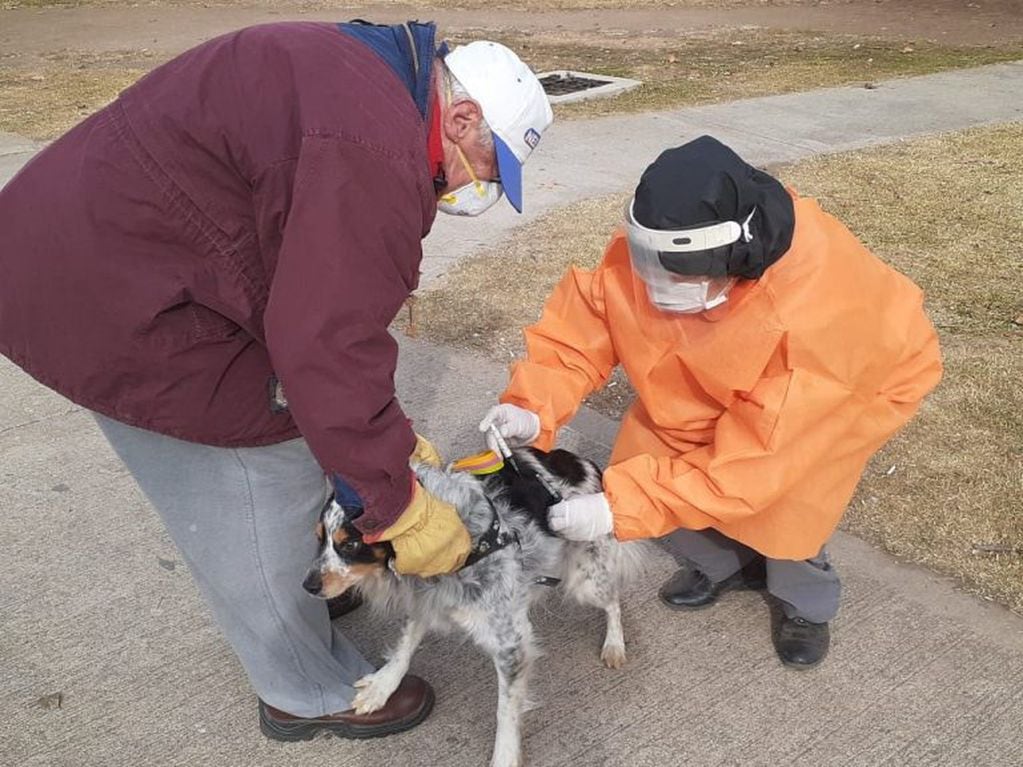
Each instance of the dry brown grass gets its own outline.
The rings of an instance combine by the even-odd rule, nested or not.
[[[750,0],[458,0],[445,4],[450,8],[478,10],[507,9],[538,11],[563,10],[651,8],[728,8],[750,6]],[[270,7],[319,9],[338,7],[338,3],[331,0],[138,0],[137,5],[194,5],[206,7]],[[111,6],[124,5],[123,0],[0,0],[0,9],[91,6]],[[438,6],[436,0],[366,0],[360,5],[373,6],[397,6],[434,9]],[[760,0],[757,5],[791,7],[820,5],[820,0]],[[347,8],[357,8],[361,3],[352,3]],[[833,5],[850,0],[832,0]]]
[[[0,0],[0,10],[87,7],[110,7],[125,6],[124,0]],[[199,5],[204,5],[203,0],[138,0],[129,4],[135,6]],[[227,1],[223,2],[208,3],[207,5],[240,6],[258,5],[260,3],[238,2]]]
[[[748,0],[497,0],[496,4],[485,0],[456,0],[451,3],[452,7],[472,9],[485,9],[495,7],[542,11],[549,10],[647,8],[725,8],[746,7],[753,5],[789,7],[820,5],[820,0],[763,0],[753,3]],[[383,0],[383,4],[408,5],[420,7],[436,7],[435,0]],[[851,0],[837,0],[836,4],[848,2]]]
[[[565,69],[632,78],[643,82],[643,86],[616,97],[561,106],[555,111],[561,117],[587,117],[617,113],[653,110],[851,84],[865,84],[887,79],[981,65],[1023,58],[1022,45],[951,47],[931,43],[743,28],[681,35],[634,35],[603,31],[598,34],[545,32],[532,35],[497,36],[518,53],[537,71]]]
[[[639,36],[602,31],[588,34],[556,32],[513,36],[490,34],[517,50],[538,71],[567,68],[635,78],[645,82],[641,87],[616,98],[563,106],[556,110],[560,118],[658,109],[876,80],[1023,58],[1023,46],[956,48],[848,37],[775,32],[747,29],[688,35],[680,38],[651,35]],[[0,59],[0,129],[40,139],[52,138],[113,98],[124,87],[159,62],[149,51],[123,51],[96,55],[83,52],[57,52],[45,66],[19,64],[19,58]],[[479,31],[452,34],[454,41],[474,39]]]
[[[1023,612],[1023,387],[1023,275],[1019,243],[1023,238],[1023,125],[1017,124],[807,162],[785,170],[785,180],[820,198],[876,251],[924,288],[930,313],[941,333],[946,369],[944,380],[915,421],[875,457],[844,523],[847,529],[881,545],[898,556],[956,576],[973,591]],[[976,546],[1015,550],[1000,554],[977,551]]]
[[[599,262],[610,232],[621,220],[625,197],[616,195],[574,204],[553,212],[518,230],[513,238],[501,244],[500,249],[459,263],[446,277],[443,285],[418,297],[414,309],[417,332],[433,341],[469,349],[507,363],[525,352],[521,329],[539,318],[545,298],[570,265],[591,268]],[[608,387],[591,398],[588,404],[612,416],[621,415],[631,399],[632,393],[622,373],[616,372]],[[406,317],[403,313],[395,324],[398,329],[407,330]]]
[[[909,275],[926,290],[928,309],[941,334],[946,368],[945,379],[910,426],[874,457],[844,523],[845,528],[903,558],[957,577],[969,590],[1023,612],[1023,361],[1023,273],[1018,242],[1023,241],[1023,125],[1011,125],[919,140],[889,147],[815,159],[773,170],[805,195],[818,197],[827,209],[846,222],[878,254]],[[616,197],[570,206],[528,226],[498,250],[459,265],[448,277],[445,285],[422,296],[417,305],[419,331],[433,340],[474,349],[506,361],[522,352],[520,328],[538,318],[543,300],[569,263],[587,266],[597,263],[607,236],[620,219],[623,200]],[[632,393],[619,375],[612,386],[589,403],[614,418],[621,414]],[[977,547],[1010,550],[1003,553],[976,551]]]
[[[112,52],[101,55],[80,52],[62,51],[46,56],[43,65],[27,67],[0,66],[0,131],[15,133],[35,139],[45,140],[56,137],[93,112],[113,100],[121,90],[130,85],[156,63],[156,58],[143,51]]]

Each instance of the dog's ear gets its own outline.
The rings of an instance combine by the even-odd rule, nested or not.
[[[602,472],[593,462],[584,459],[572,452],[562,449],[557,449],[536,458],[546,467],[549,472],[574,488],[582,489],[588,477],[588,467],[599,479]]]
[[[554,535],[548,524],[549,494],[542,484],[534,478],[522,476],[510,472],[506,479],[507,496],[512,506],[522,511],[546,533]]]

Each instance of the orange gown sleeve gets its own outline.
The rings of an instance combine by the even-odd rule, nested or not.
[[[500,402],[513,404],[537,413],[541,423],[541,433],[534,445],[547,451],[553,447],[558,429],[572,418],[587,395],[602,386],[618,363],[607,324],[602,287],[603,265],[592,271],[571,268],[548,299],[539,322],[525,329],[527,357],[513,365],[509,384]]]

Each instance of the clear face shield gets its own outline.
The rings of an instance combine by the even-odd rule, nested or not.
[[[659,230],[649,229],[636,222],[633,212],[633,200],[626,209],[626,227],[630,254],[633,270],[645,284],[650,302],[663,312],[694,313],[707,310],[724,303],[737,278],[728,276],[712,277],[706,274],[711,263],[727,261],[729,247],[740,239],[750,240],[749,223],[755,211],[751,212],[744,222],[728,221],[686,230]]]

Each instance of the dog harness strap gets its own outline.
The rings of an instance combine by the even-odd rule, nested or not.
[[[471,566],[487,556],[513,543],[519,544],[518,536],[503,527],[497,508],[487,499],[493,514],[491,523],[488,529],[474,544],[464,564],[463,569]]]

